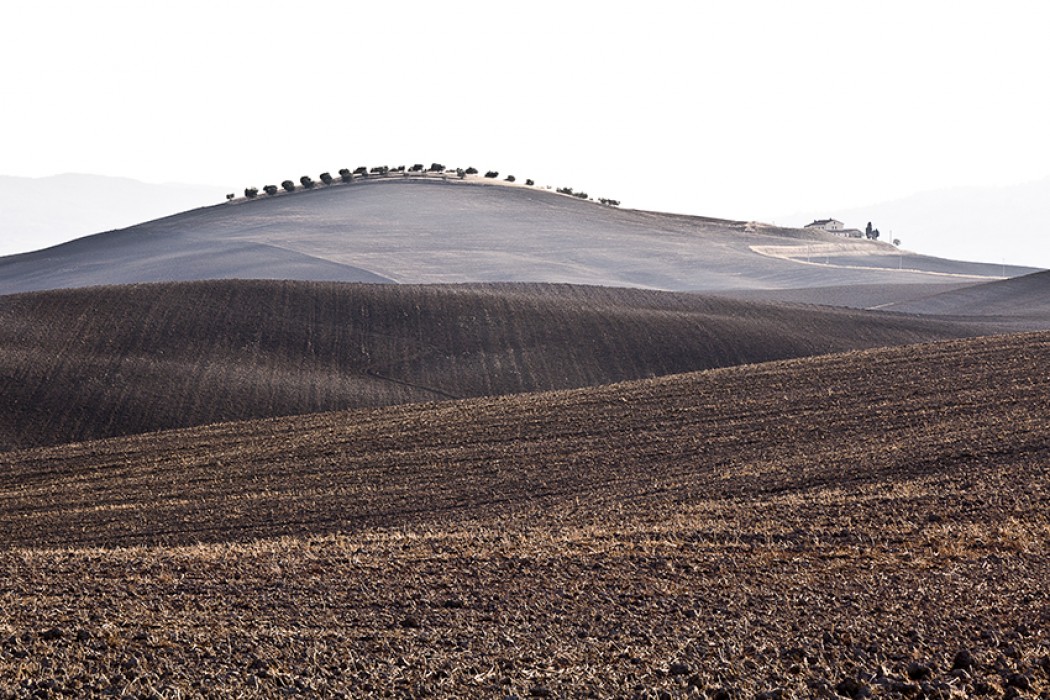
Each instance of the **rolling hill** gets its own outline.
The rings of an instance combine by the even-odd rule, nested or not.
[[[1034,327],[1044,327],[1050,316],[1050,270],[1014,278],[946,291],[928,296],[886,305],[885,309],[910,313],[950,316],[983,317],[1010,321],[1019,327],[1027,323]]]
[[[342,409],[579,387],[733,365],[857,349],[983,334],[1000,330],[1002,326],[838,309],[730,300],[689,294],[565,285],[365,285],[284,281],[210,281],[60,290],[0,296],[0,449],[15,449],[225,421]]]
[[[955,262],[908,254],[883,243],[846,241],[822,233],[740,222],[613,208],[540,189],[464,180],[394,178],[365,181],[207,207],[31,253],[0,258],[0,294],[60,288],[161,281],[250,278],[403,283],[550,282],[687,291],[749,289],[780,289],[864,285],[875,291],[870,305],[899,300],[899,294],[883,299],[876,292],[896,285],[986,281],[1004,274],[1002,266]],[[1007,276],[1035,271],[1023,268],[1006,268]]]
[[[802,697],[1040,697],[1050,694],[1050,410],[1044,392],[1050,349],[1050,326],[1046,272],[996,281],[1002,267],[915,256],[890,246],[759,224],[615,209],[536,189],[432,178],[377,180],[210,207],[0,260],[0,677],[0,697],[190,696],[783,698]]]
[[[969,339],[729,368],[584,389],[232,423],[0,455],[0,606],[0,678],[26,695],[55,692],[77,695],[208,693],[576,697],[902,697],[968,695],[1035,697],[1050,690],[1050,490],[1050,416],[1044,390],[1050,335],[1039,333]]]
[[[0,514],[6,547],[34,545],[51,547],[243,541],[265,536],[314,534],[465,519],[485,519],[528,504],[582,502],[578,508],[600,514],[613,501],[644,510],[648,503],[765,496],[820,488],[857,489],[889,479],[918,480],[940,476],[978,478],[980,469],[995,471],[1012,462],[1030,463],[1041,473],[1050,467],[1050,413],[1041,386],[1050,358],[1050,333],[1039,332],[921,344],[726,368],[571,390],[284,417],[248,422],[235,422],[0,454],[3,494],[12,506]],[[38,505],[23,512],[20,500]]]

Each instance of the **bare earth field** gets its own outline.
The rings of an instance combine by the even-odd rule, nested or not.
[[[1050,332],[941,342],[714,370],[583,389],[231,423],[0,455],[0,685],[5,696],[242,696],[788,698],[831,697],[1050,698],[1050,350]]]
[[[482,185],[479,181],[398,178],[360,182],[203,208],[30,253],[0,258],[0,294],[84,286],[210,279],[291,279],[352,282],[435,284],[474,282],[547,282],[685,291],[798,289],[807,287],[868,285],[872,297],[868,306],[900,300],[894,286],[987,281],[1032,272],[1036,269],[951,261],[915,255],[881,242],[844,240],[827,233],[742,222],[609,207],[536,188]],[[773,256],[755,250],[776,250]]]
[[[218,422],[350,408],[581,387],[745,363],[990,333],[1001,327],[989,319],[972,322],[734,300],[644,290],[555,285],[418,286],[227,280],[50,291],[0,296],[0,450],[40,446]]]
[[[885,308],[895,311],[914,313],[1009,319],[1018,325],[1028,322],[1033,325],[1044,324],[1050,317],[1050,270],[1014,278],[950,290],[925,297],[889,304]]]
[[[0,261],[0,698],[96,697],[693,698],[713,699],[1050,697],[1050,273],[918,256],[885,244],[754,223],[611,208],[533,188],[435,178],[374,180],[204,208]]]
[[[715,294],[743,300],[804,303],[888,311],[984,322],[995,321],[1005,330],[1042,330],[1050,328],[1050,272],[1044,271],[1007,279],[975,284],[971,282],[935,284],[897,284],[877,290],[864,284],[835,287],[817,287],[783,290],[754,289],[721,291]]]

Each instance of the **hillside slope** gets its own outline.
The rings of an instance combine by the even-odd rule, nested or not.
[[[0,449],[28,447],[231,420],[349,408],[578,387],[737,364],[986,333],[996,327],[865,312],[745,302],[655,291],[555,285],[431,286],[214,281],[67,290],[0,296]]]
[[[944,292],[921,298],[885,305],[884,309],[909,313],[975,317],[992,317],[1011,320],[1018,325],[1027,323],[1034,327],[1045,324],[1050,317],[1050,270],[1019,277]]]
[[[56,692],[85,697],[138,693],[248,695],[627,697],[1041,697],[1050,691],[1050,411],[1044,395],[1050,333],[965,340],[739,367],[580,390],[238,423],[0,455],[0,605],[3,609],[0,680],[27,696]]]
[[[1000,266],[953,262],[907,255],[888,245],[872,242],[847,242],[822,233],[694,217],[617,209],[538,189],[453,180],[389,179],[360,182],[203,208],[29,254],[0,258],[0,294],[48,289],[158,281],[245,278],[422,283],[499,282],[551,282],[677,290],[770,289],[868,284],[876,289],[888,285],[989,279],[1003,274]],[[797,246],[820,244],[816,258]],[[1010,268],[1007,275],[1034,271]]]
[[[980,470],[1005,461],[1035,459],[1050,469],[1050,413],[1042,381],[1050,361],[1050,332],[1039,332],[887,348],[729,368],[574,390],[238,422],[0,455],[0,491],[12,506],[0,514],[5,546],[46,546],[191,543],[480,518],[529,503],[568,502],[586,495],[587,509],[601,511],[602,504],[627,499],[634,503],[764,496],[819,487],[857,488],[886,479],[913,479]]]

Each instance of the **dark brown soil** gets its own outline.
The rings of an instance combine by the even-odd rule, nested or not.
[[[1044,698],[1050,695],[1050,406],[1046,400],[1050,333],[975,339],[740,367],[589,389],[220,425],[0,455],[0,611],[0,686],[10,695],[327,695],[399,697],[953,697]]]
[[[221,281],[66,290],[0,297],[0,450],[49,445],[223,421],[454,398],[580,387],[744,363],[984,333],[988,326],[853,311],[746,302],[650,291],[560,285],[400,286],[294,282]]]

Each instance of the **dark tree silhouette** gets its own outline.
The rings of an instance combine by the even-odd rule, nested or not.
[[[235,198],[235,194],[233,193],[228,193],[226,196],[227,201],[230,201],[234,199]]]
[[[278,186],[270,184],[272,185],[267,185],[263,188],[265,192],[268,196],[273,196],[277,194],[278,190]]]
[[[535,184],[535,182],[531,179],[526,179],[526,183],[524,183],[528,186],[534,186]]]
[[[352,179],[352,174],[350,170],[345,168],[339,170],[339,175],[343,182],[350,182]]]
[[[870,221],[866,223],[865,234],[866,238],[871,239],[872,235],[873,227],[872,229],[872,224]]]
[[[322,182],[326,185],[331,185],[333,181],[333,178],[329,172],[323,172],[319,177]]]
[[[315,186],[315,182],[309,176],[305,175],[300,178],[300,182],[304,188],[310,189]]]
[[[488,171],[484,174],[486,178],[497,178],[499,174],[497,171]]]
[[[281,187],[288,192],[294,192],[295,188],[294,182],[290,180],[286,180],[281,183]]]
[[[516,182],[516,178],[512,175],[508,175],[505,179],[505,181],[513,183],[514,182]]]
[[[468,167],[464,172],[468,175],[475,175],[479,173],[479,172],[476,168],[472,167]]]
[[[359,175],[364,177],[368,177],[368,170],[367,166],[360,166],[353,171],[353,175]]]
[[[245,196],[250,199],[255,198],[258,194],[258,189],[254,187],[249,187],[244,190]]]
[[[412,165],[409,171],[414,173],[423,171],[425,166],[422,164],[418,163]]]
[[[440,172],[444,171],[445,167],[443,164],[436,163],[432,163],[429,169],[430,172]]]

